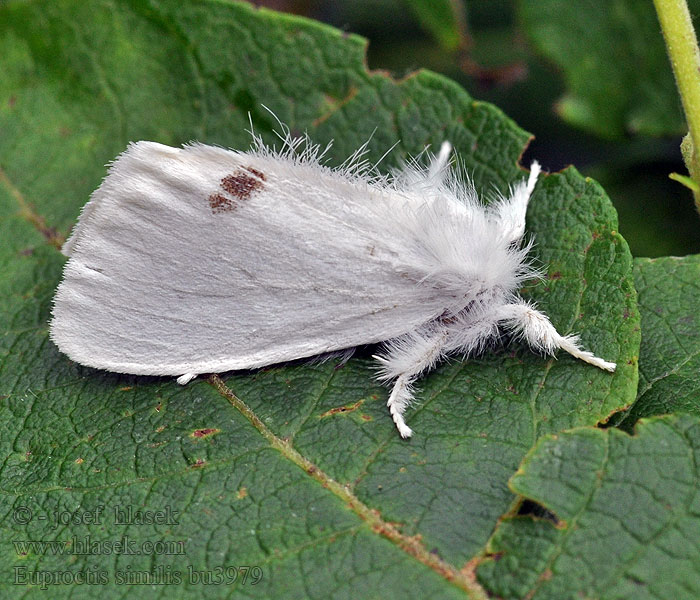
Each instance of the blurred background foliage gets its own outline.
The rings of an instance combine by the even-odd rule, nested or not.
[[[620,229],[635,256],[683,255],[700,252],[700,219],[694,207],[691,192],[667,177],[672,172],[686,173],[678,146],[685,131],[680,102],[651,0],[512,0],[257,0],[254,4],[309,17],[368,38],[368,67],[387,71],[399,79],[422,67],[439,72],[459,82],[476,99],[493,103],[535,136],[522,159],[525,167],[536,157],[549,172],[574,164],[584,174],[602,183],[618,210]],[[690,12],[700,15],[700,0],[689,0]]]

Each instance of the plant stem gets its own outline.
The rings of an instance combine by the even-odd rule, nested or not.
[[[653,0],[663,33],[682,102],[689,130],[689,137],[686,141],[686,147],[683,153],[686,165],[693,180],[700,183],[700,162],[698,158],[698,148],[700,148],[700,52],[686,0]],[[696,205],[700,211],[700,193],[694,193]]]

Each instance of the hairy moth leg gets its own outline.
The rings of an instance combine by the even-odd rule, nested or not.
[[[578,359],[607,371],[613,372],[616,368],[616,364],[597,357],[589,351],[582,349],[579,345],[579,338],[575,335],[563,336],[559,334],[546,315],[538,311],[528,304],[524,302],[509,304],[501,307],[498,312],[498,320],[507,322],[508,326],[516,332],[521,332],[531,347],[553,355],[556,349],[562,349]]]
[[[182,385],[186,385],[192,380],[197,377],[197,373],[186,373],[176,378],[176,380],[178,384]]]
[[[403,415],[406,409],[414,399],[413,392],[411,383],[414,379],[406,375],[400,375],[394,383],[391,393],[387,402],[387,406],[394,422],[402,438],[410,438],[413,432],[411,428],[406,425]]]
[[[388,342],[383,355],[373,357],[378,360],[381,366],[379,381],[387,382],[395,379],[393,387],[387,403],[392,418],[402,438],[409,438],[413,432],[406,424],[403,415],[406,409],[414,399],[412,384],[421,373],[432,368],[442,356],[447,338],[447,332],[443,330],[438,332],[427,333],[415,332]]]

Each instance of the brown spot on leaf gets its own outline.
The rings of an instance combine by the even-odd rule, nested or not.
[[[331,409],[320,415],[319,418],[323,418],[331,416],[335,414],[342,413],[350,412],[356,410],[364,403],[364,399],[362,399],[353,404],[337,407]]]
[[[202,429],[194,430],[191,435],[194,438],[202,438],[219,433],[222,430],[215,428],[206,428]]]
[[[330,118],[334,114],[340,110],[357,96],[359,89],[355,86],[351,86],[344,98],[339,99],[329,95],[325,95],[325,105],[327,106],[327,110],[322,115],[315,119],[312,123],[314,127],[318,126]]]

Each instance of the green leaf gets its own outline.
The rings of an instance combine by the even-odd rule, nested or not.
[[[695,255],[681,258],[669,257],[655,259],[635,258],[635,281],[639,296],[639,305],[642,321],[642,342],[640,350],[640,377],[637,400],[624,419],[625,427],[631,428],[639,418],[667,413],[682,412],[700,415],[700,316],[698,312],[698,304],[700,280],[700,256]]]
[[[430,145],[450,139],[480,191],[503,190],[522,174],[516,163],[529,137],[495,107],[474,101],[455,83],[425,71],[398,82],[364,67],[364,40],[315,23],[239,4],[213,1],[84,2],[66,0],[52,3],[15,2],[0,8],[0,188],[1,264],[0,421],[3,462],[0,485],[5,498],[0,528],[4,540],[115,542],[126,535],[135,542],[185,542],[184,554],[50,554],[34,549],[23,555],[8,543],[0,550],[1,580],[11,583],[20,566],[29,573],[98,571],[108,577],[109,586],[83,586],[84,594],[122,594],[117,577],[139,572],[143,583],[179,573],[184,595],[220,598],[221,586],[203,584],[188,568],[215,578],[223,567],[260,566],[264,577],[255,589],[239,581],[226,589],[236,596],[291,597],[392,597],[484,597],[471,575],[472,561],[515,498],[506,483],[540,435],[575,426],[596,424],[634,400],[639,331],[629,249],[617,232],[616,213],[602,189],[572,169],[541,179],[528,212],[528,231],[538,240],[534,253],[546,271],[545,280],[522,291],[524,296],[538,302],[562,333],[580,333],[585,346],[620,366],[613,376],[563,355],[555,360],[537,356],[517,342],[495,349],[479,360],[447,362],[420,383],[419,405],[407,415],[417,434],[409,443],[399,438],[385,409],[386,389],[374,383],[371,359],[360,356],[341,368],[334,364],[284,366],[196,381],[183,388],[169,378],[128,377],[80,367],[59,353],[48,338],[49,305],[64,262],[56,247],[105,173],[104,166],[132,140],[149,139],[176,145],[192,139],[246,149],[249,112],[256,130],[273,144],[276,121],[260,104],[264,104],[294,131],[307,131],[320,144],[335,139],[330,162],[338,164],[373,134],[369,157],[377,161],[394,142],[400,143],[381,165],[385,170]],[[114,519],[115,509],[178,511],[177,523],[120,526]],[[70,586],[50,584],[52,598],[71,594]],[[77,515],[54,528],[53,512]],[[102,505],[101,523],[85,522]]]
[[[557,103],[557,111],[569,123],[607,138],[620,137],[627,133],[634,133],[659,136],[683,133],[686,129],[679,99],[653,3],[634,0],[616,0],[612,2],[578,1],[573,12],[571,3],[560,0],[528,0],[520,2],[519,7],[524,27],[537,50],[562,69],[567,89],[565,96]],[[700,1],[689,0],[690,13],[697,14],[700,9]]]
[[[463,2],[459,0],[404,0],[418,19],[423,28],[431,34],[441,45],[446,51],[455,51],[465,43],[464,36],[465,36],[466,16]]]
[[[487,557],[477,571],[479,578],[490,593],[504,599],[572,599],[576,598],[695,599],[700,593],[700,518],[698,514],[698,487],[700,448],[700,421],[695,416],[670,416],[641,422],[633,437],[614,429],[605,430],[580,428],[541,440],[525,460],[510,483],[514,491],[544,506],[550,513],[549,518],[511,517],[500,523],[487,548]]]

